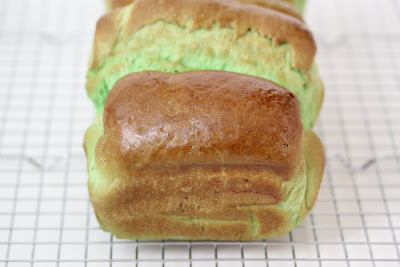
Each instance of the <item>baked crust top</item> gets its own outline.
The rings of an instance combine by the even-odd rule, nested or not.
[[[120,79],[109,93],[105,103],[103,116],[104,134],[98,141],[96,148],[96,160],[103,162],[118,162],[118,169],[139,171],[155,169],[182,169],[194,167],[212,168],[217,167],[257,169],[265,169],[273,172],[284,180],[292,179],[302,155],[302,126],[298,101],[294,94],[274,83],[264,79],[245,75],[220,71],[194,71],[172,74],[150,71],[132,73]]]
[[[258,5],[258,6],[273,9],[277,11],[281,12],[294,17],[300,20],[303,20],[301,14],[294,8],[294,4],[293,0],[288,1],[276,0],[236,0],[243,3]],[[107,0],[108,8],[113,9],[121,8],[134,2],[136,0]]]

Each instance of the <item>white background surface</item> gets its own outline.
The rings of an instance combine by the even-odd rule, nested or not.
[[[399,266],[400,209],[400,3],[396,0],[310,0],[306,10],[306,20],[315,34],[318,45],[317,62],[326,87],[326,97],[319,121],[315,129],[324,142],[328,156],[325,175],[316,206],[302,224],[287,235],[280,238],[253,242],[140,242],[115,239],[100,229],[91,208],[86,187],[86,162],[81,145],[84,131],[92,121],[94,109],[86,96],[84,87],[86,66],[96,21],[104,9],[102,0],[11,0],[0,2],[0,266],[163,266],[288,266]]]

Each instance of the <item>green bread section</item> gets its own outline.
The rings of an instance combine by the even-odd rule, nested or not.
[[[295,2],[295,6],[298,11],[302,14],[304,14],[305,4],[306,4],[306,0],[296,0]]]
[[[111,1],[109,0],[105,0],[105,11],[107,12],[111,10]]]
[[[160,20],[150,25],[145,26],[127,38],[122,36],[125,29],[121,29],[120,36],[115,42],[111,50],[95,69],[89,69],[87,76],[87,85],[88,95],[94,102],[97,112],[101,112],[107,95],[116,81],[127,74],[144,70],[163,71],[172,73],[193,70],[222,70],[256,76],[271,80],[295,93],[301,106],[302,121],[305,128],[311,129],[317,119],[323,98],[323,86],[318,74],[315,63],[306,73],[293,67],[291,48],[286,42],[275,46],[270,39],[250,30],[241,36],[237,36],[234,28],[221,28],[215,25],[210,29],[191,29],[191,22],[184,27]]]
[[[84,148],[87,160],[87,168],[89,176],[88,185],[90,189],[94,189],[96,185],[96,182],[101,183],[105,180],[99,176],[96,168],[95,167],[95,147],[98,139],[104,134],[103,132],[102,113],[98,113],[96,116],[95,121],[88,129],[85,134],[84,139]],[[103,186],[100,185],[100,187],[108,187],[103,182]]]
[[[290,180],[282,183],[281,190],[286,193],[285,199],[281,202],[275,205],[250,205],[239,207],[250,211],[250,216],[248,219],[228,220],[223,220],[199,217],[192,218],[176,215],[168,215],[169,220],[179,220],[185,223],[193,225],[209,225],[221,223],[236,223],[239,221],[249,221],[250,227],[251,239],[257,239],[277,237],[287,233],[301,222],[313,206],[318,193],[323,171],[323,164],[319,164],[324,160],[323,150],[322,145],[316,135],[310,131],[304,129],[304,145],[310,146],[304,148],[304,156],[299,163],[299,168],[297,174]],[[95,148],[97,141],[103,134],[102,114],[98,113],[96,117],[96,122],[89,127],[85,134],[84,142],[84,146],[87,159],[87,165],[89,177],[88,184],[89,191],[92,202],[106,202],[109,195],[116,194],[115,188],[119,188],[115,177],[107,177],[98,171],[98,167],[95,163]],[[256,220],[254,213],[257,209],[272,206],[285,216],[285,225],[274,232],[271,232],[266,235],[260,234],[260,227],[262,222]],[[145,239],[162,239],[158,236],[146,235],[135,235],[135,233],[127,233],[121,228],[115,225],[107,225],[101,215],[96,213],[96,216],[102,229],[111,232],[118,238]],[[191,239],[191,236],[169,235],[166,239]],[[121,207],[115,207],[116,210]],[[210,239],[205,236],[204,239]]]

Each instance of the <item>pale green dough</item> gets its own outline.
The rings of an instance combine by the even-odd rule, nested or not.
[[[302,14],[304,13],[305,3],[306,5],[306,0],[296,0],[295,3],[296,9]]]
[[[164,21],[159,21],[153,24],[145,26],[126,40],[119,38],[111,50],[96,69],[90,69],[87,76],[88,80],[87,85],[89,96],[93,101],[98,112],[102,111],[106,96],[116,81],[126,74],[146,70],[151,70],[169,72],[179,72],[191,70],[222,70],[246,74],[265,78],[275,82],[295,93],[301,105],[302,120],[305,128],[311,129],[316,121],[319,111],[323,96],[323,87],[316,68],[315,63],[307,74],[293,67],[291,50],[288,44],[284,43],[277,45],[272,44],[271,39],[264,37],[257,33],[250,31],[241,36],[236,36],[234,28],[220,28],[216,25],[210,29],[203,29],[189,30],[190,26],[184,28],[172,23],[168,23]]]

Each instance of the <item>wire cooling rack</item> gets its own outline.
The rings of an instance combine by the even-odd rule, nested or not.
[[[103,11],[103,1],[59,0],[5,0],[0,2],[0,266],[278,266],[399,266],[400,211],[400,3],[395,0],[309,0],[305,18],[315,33],[319,48],[317,60],[326,88],[325,102],[316,130],[324,142],[327,153],[326,170],[316,206],[300,226],[281,238],[248,242],[191,242],[119,240],[100,229],[90,204],[86,187],[85,159],[81,145],[84,131],[93,120],[93,109],[84,92],[86,64],[93,35],[95,21]]]

